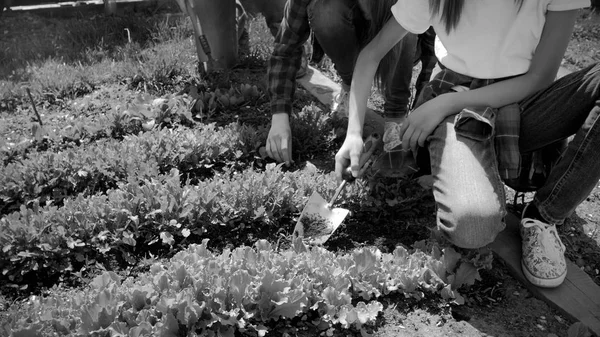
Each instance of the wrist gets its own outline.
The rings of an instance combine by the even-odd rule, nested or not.
[[[272,122],[289,122],[289,114],[284,112],[280,113],[276,113],[272,114]]]
[[[348,126],[347,132],[347,136],[355,136],[362,137],[362,128],[356,127],[352,127]]]

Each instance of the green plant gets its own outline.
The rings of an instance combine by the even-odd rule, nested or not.
[[[86,289],[78,291],[56,291],[44,298],[32,297],[3,329],[8,334],[27,333],[35,335],[38,331],[57,332],[68,336],[84,334],[89,335],[184,335],[233,336],[237,332],[252,332],[263,337],[275,321],[311,316],[302,324],[317,326],[322,330],[335,327],[344,329],[355,328],[366,332],[366,327],[373,324],[384,306],[377,300],[392,293],[400,293],[420,300],[428,293],[437,293],[449,301],[461,300],[457,290],[461,285],[472,283],[479,274],[460,267],[456,268],[460,255],[449,249],[431,251],[432,255],[422,251],[409,252],[400,246],[392,253],[383,253],[373,248],[355,249],[345,254],[336,254],[319,247],[309,248],[296,238],[291,249],[277,251],[268,241],[258,240],[253,247],[243,246],[217,254],[208,250],[207,239],[200,245],[193,245],[175,255],[169,262],[153,264],[149,272],[124,280],[112,272],[106,272],[94,279]]]
[[[293,137],[293,148],[295,153],[300,156],[305,156],[309,153],[313,154],[317,153],[321,153],[331,148],[335,140],[339,137],[342,130],[340,130],[343,124],[340,119],[323,111],[316,105],[312,104],[305,107],[300,111],[294,114],[291,125],[293,135],[302,135],[302,137]]]
[[[21,207],[19,211],[5,216],[0,221],[0,246],[3,253],[0,257],[1,278],[12,284],[21,284],[34,280],[53,280],[73,270],[78,271],[84,261],[110,261],[110,256],[120,259],[127,265],[136,263],[138,258],[150,251],[156,254],[168,254],[171,250],[164,249],[188,244],[191,239],[208,237],[221,244],[238,244],[235,239],[248,241],[248,233],[267,228],[279,229],[283,221],[298,211],[310,194],[315,191],[331,193],[337,185],[331,175],[325,175],[312,171],[283,172],[277,167],[271,167],[263,173],[250,169],[241,172],[230,170],[193,185],[181,185],[179,172],[174,170],[168,175],[150,179],[134,180],[119,184],[118,189],[109,190],[104,194],[84,198],[81,194],[74,199],[65,199],[63,207],[41,206],[35,201],[30,208]],[[225,238],[220,235],[222,227],[229,233]],[[272,236],[277,230],[267,230]],[[33,277],[44,274],[43,278]],[[30,284],[37,287],[37,283]]]
[[[176,168],[182,171],[188,178],[201,179],[212,175],[211,171],[218,168],[234,166],[241,169],[244,165],[239,161],[244,156],[249,156],[257,146],[256,130],[236,124],[232,124],[223,128],[217,128],[214,124],[200,125],[194,129],[154,129],[157,124],[170,122],[170,118],[179,117],[177,110],[189,114],[189,110],[183,109],[178,110],[159,99],[150,109],[126,110],[122,113],[118,112],[114,116],[123,116],[114,122],[117,129],[121,123],[129,124],[134,119],[140,121],[141,127],[149,130],[136,136],[129,136],[121,142],[113,139],[103,140],[80,147],[69,148],[57,153],[47,152],[33,154],[27,159],[5,165],[0,176],[0,198],[2,205],[0,212],[5,214],[33,200],[43,204],[47,202],[61,204],[63,199],[76,194],[89,195],[116,187],[119,182],[128,181],[132,182],[155,178]]]

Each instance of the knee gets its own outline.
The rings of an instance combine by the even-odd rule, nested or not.
[[[318,0],[314,0],[308,9],[308,15],[311,26],[317,36],[337,36],[336,34],[344,31],[348,25],[352,25],[354,9],[351,3],[347,0],[332,0],[328,1]]]
[[[500,209],[493,203],[487,203],[483,201],[474,200],[470,201],[466,200],[460,201],[453,203],[447,210],[438,209],[438,227],[447,239],[458,247],[473,249],[483,247],[493,242],[498,234],[505,228],[504,219],[505,211]]]

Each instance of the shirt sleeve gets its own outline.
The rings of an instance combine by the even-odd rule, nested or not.
[[[310,34],[310,26],[307,13],[307,7],[310,0],[289,0],[286,5],[283,19],[279,30],[275,38],[273,51],[268,62],[267,76],[268,80],[268,91],[270,98],[271,113],[285,113],[290,114],[292,110],[292,102],[295,90],[296,82],[296,75],[300,67],[303,50],[303,45],[307,40]]]
[[[547,9],[550,11],[564,11],[585,8],[591,6],[591,0],[551,0],[548,5]]]
[[[431,25],[431,17],[429,5],[429,0],[399,0],[390,8],[394,17],[403,28],[412,33],[417,34],[423,34]]]

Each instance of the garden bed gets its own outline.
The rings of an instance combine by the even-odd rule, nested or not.
[[[357,336],[498,336],[576,336],[572,323],[527,292],[486,249],[472,251],[456,249],[435,238],[435,209],[431,193],[413,181],[361,180],[347,189],[342,206],[354,212],[322,249],[309,248],[291,239],[294,223],[313,190],[329,196],[336,187],[332,174],[333,156],[343,140],[346,125],[300,86],[294,104],[294,135],[294,166],[277,166],[260,151],[271,120],[265,84],[266,63],[272,40],[260,17],[251,21],[251,53],[236,69],[202,78],[197,75],[191,27],[185,19],[168,22],[161,16],[133,15],[129,17],[51,18],[8,12],[0,22],[0,58],[7,61],[0,82],[1,141],[0,206],[1,291],[0,331],[4,334],[19,332],[25,336],[66,335],[120,335],[218,333],[224,336],[242,335]],[[560,230],[570,257],[600,284],[600,190],[599,186]],[[564,64],[579,68],[596,60],[598,23],[582,15]],[[336,81],[327,59],[318,68]],[[370,104],[377,110],[381,101],[376,93]],[[42,125],[32,109],[36,105]]]

